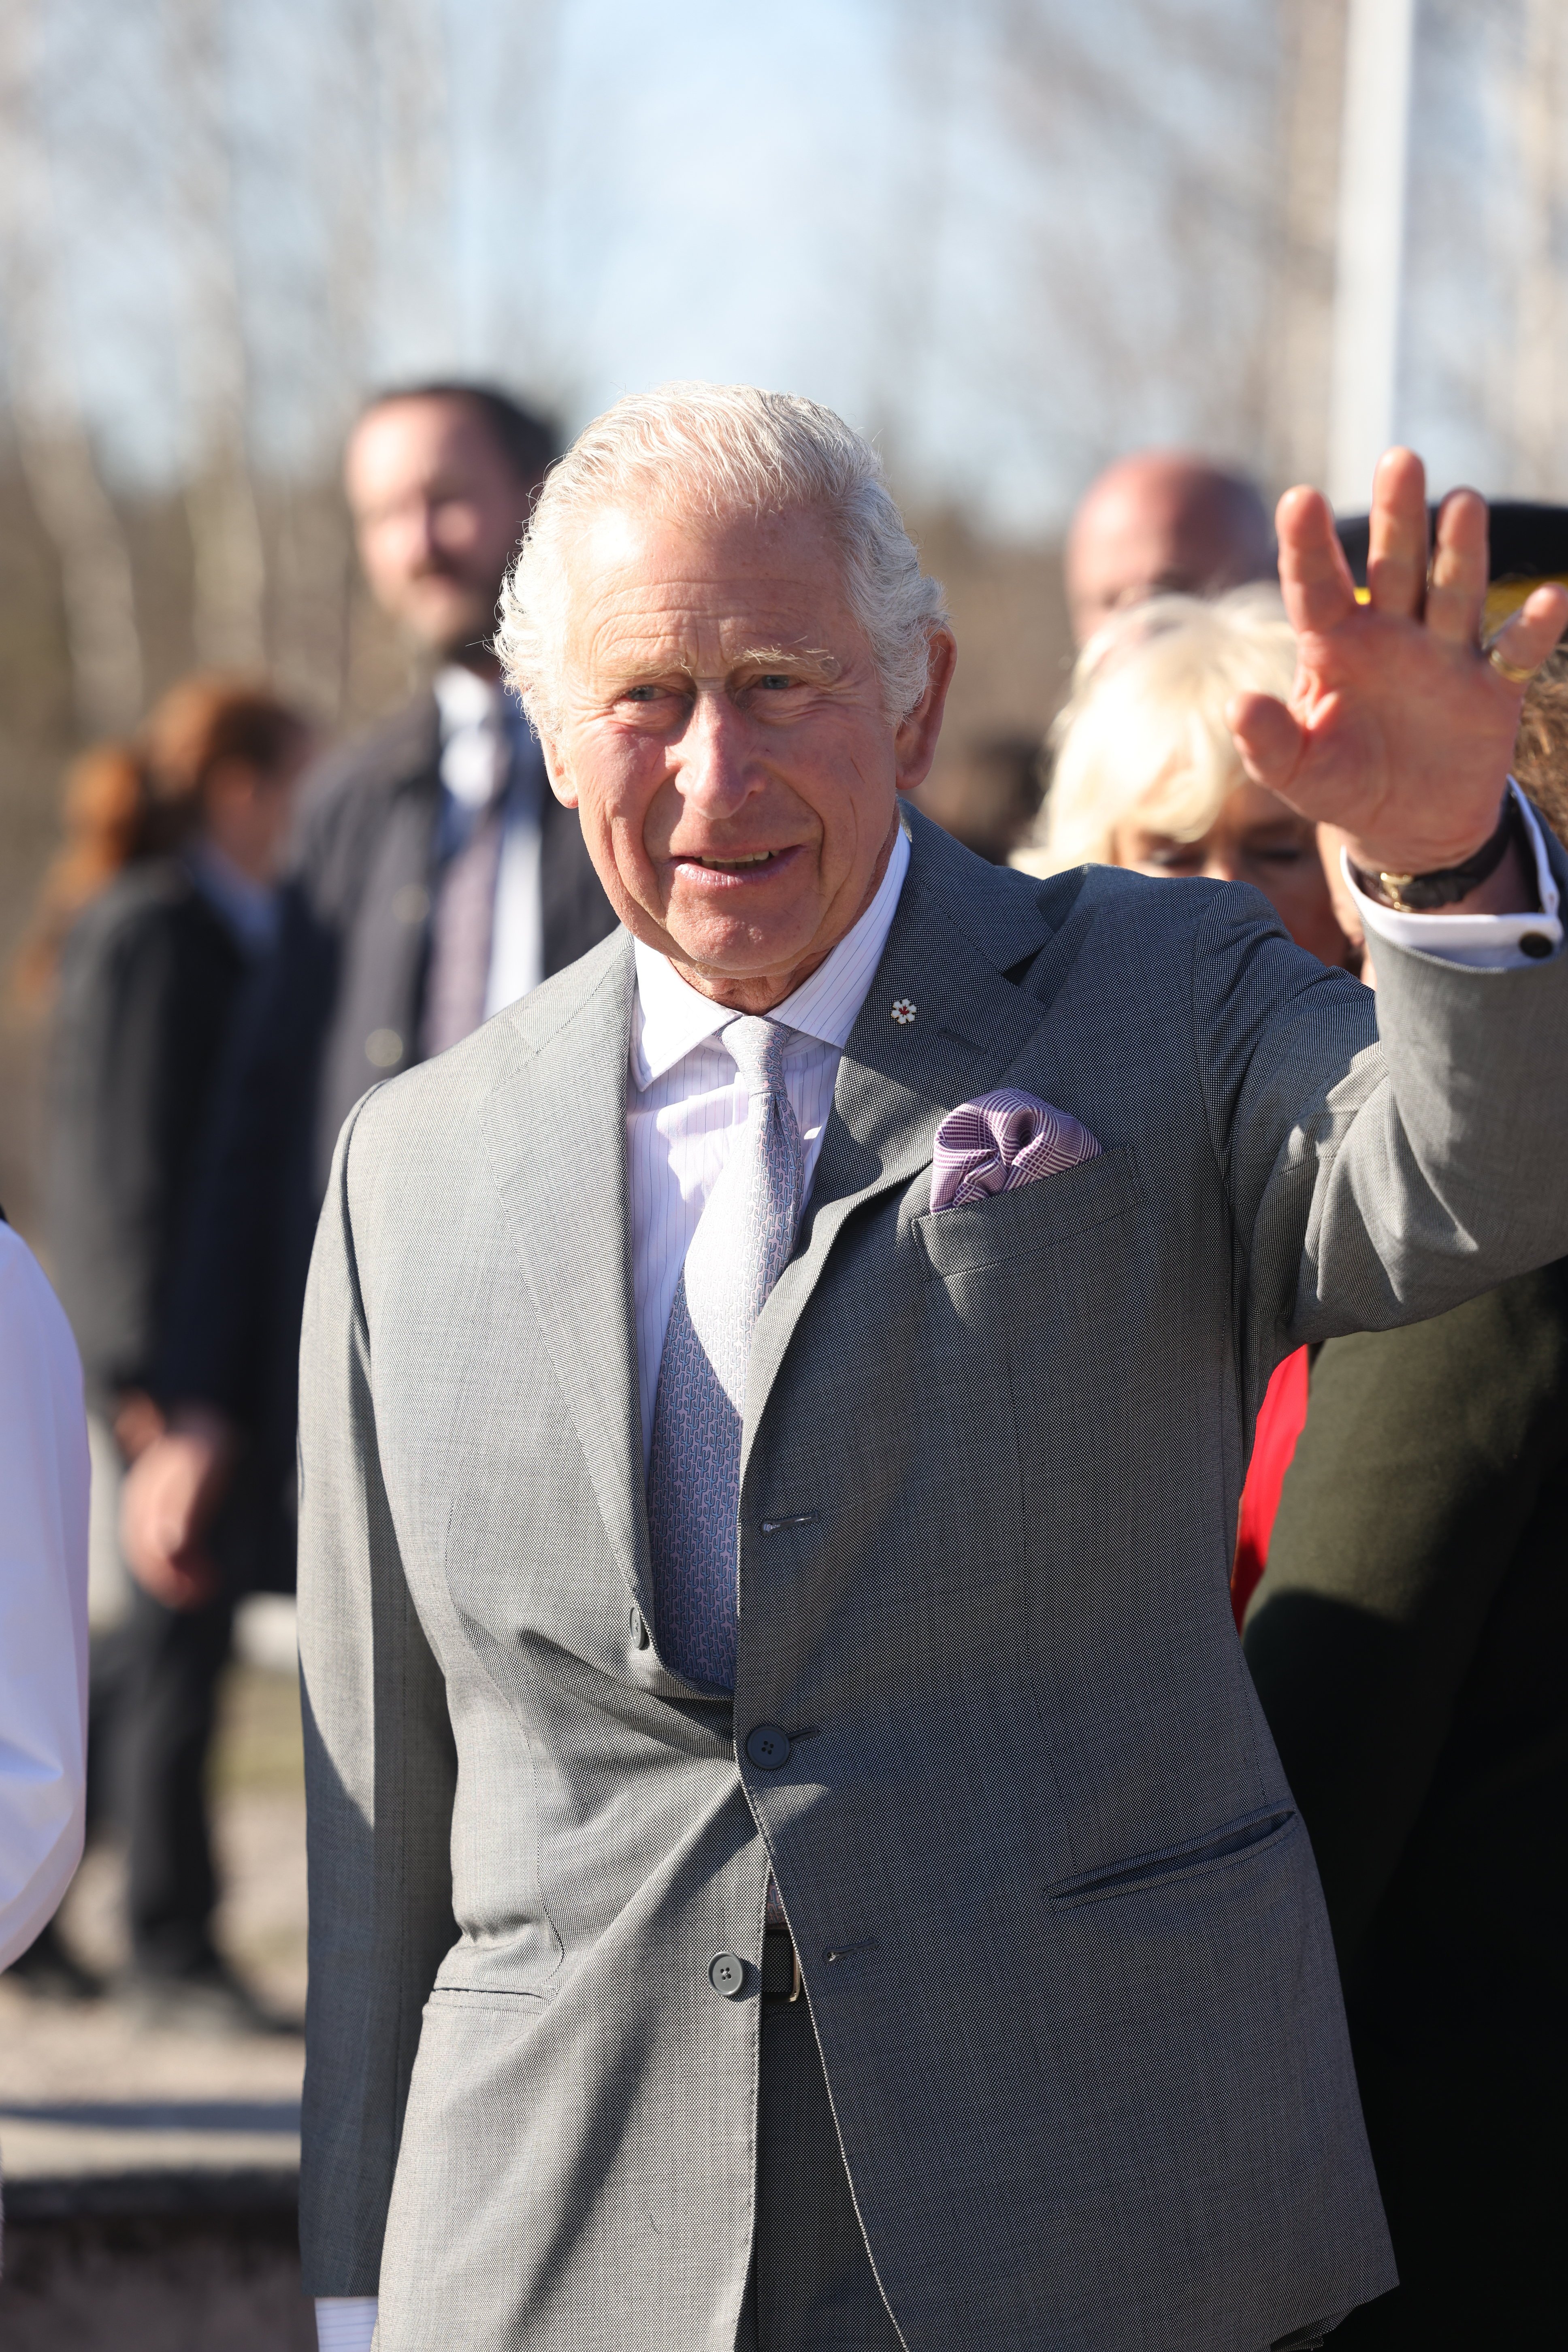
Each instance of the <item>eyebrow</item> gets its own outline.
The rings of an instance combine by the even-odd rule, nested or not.
[[[826,648],[791,648],[775,646],[752,648],[737,655],[731,668],[754,667],[764,670],[787,668],[803,671],[828,683],[842,675],[842,665]]]
[[[843,664],[826,648],[799,648],[774,645],[746,648],[727,660],[724,675],[728,677],[739,669],[786,670],[814,683],[831,684],[843,675]],[[618,685],[635,684],[674,674],[690,677],[694,675],[689,664],[678,661],[664,666],[651,661],[645,666],[631,665],[616,674]]]

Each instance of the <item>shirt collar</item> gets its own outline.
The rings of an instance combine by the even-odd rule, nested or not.
[[[214,843],[199,839],[188,845],[184,856],[188,871],[204,897],[226,925],[243,950],[253,959],[267,953],[276,941],[280,910],[276,889],[244,874]]]
[[[499,681],[487,678],[459,664],[447,663],[437,671],[432,685],[439,713],[440,730],[443,742],[466,729],[489,727],[496,722],[501,705],[501,691]]]
[[[910,841],[900,824],[884,877],[870,905],[815,973],[769,1014],[769,1019],[841,1050],[847,1043],[883,952],[910,861]],[[632,1065],[635,1083],[641,1091],[738,1016],[691,988],[658,950],[637,940],[635,950],[639,1013],[634,1024]]]

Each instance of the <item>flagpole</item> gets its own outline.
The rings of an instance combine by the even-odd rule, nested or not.
[[[1341,152],[1328,438],[1328,492],[1341,511],[1367,508],[1375,460],[1394,438],[1412,64],[1416,0],[1350,0]]]

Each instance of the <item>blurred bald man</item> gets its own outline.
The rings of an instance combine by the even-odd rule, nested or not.
[[[1248,478],[1183,452],[1144,451],[1121,458],[1100,475],[1081,499],[1069,528],[1065,556],[1066,586],[1075,644],[1081,646],[1115,611],[1162,593],[1179,592],[1207,595],[1274,575],[1274,540],[1269,518],[1258,488]]]

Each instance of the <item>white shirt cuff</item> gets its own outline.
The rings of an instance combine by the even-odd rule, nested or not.
[[[1376,937],[1474,970],[1517,970],[1545,960],[1542,941],[1555,954],[1562,945],[1563,930],[1559,913],[1559,892],[1551,870],[1542,830],[1535,813],[1513,779],[1509,782],[1521,815],[1534,856],[1540,910],[1531,913],[1498,915],[1403,912],[1370,898],[1357,887],[1346,851],[1342,847],[1342,867],[1370,942]]]
[[[318,2297],[315,2301],[319,2352],[370,2352],[377,2321],[378,2305],[377,2297]]]

